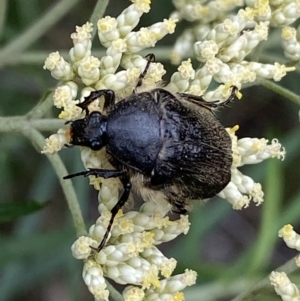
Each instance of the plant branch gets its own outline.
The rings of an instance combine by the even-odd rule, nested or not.
[[[115,301],[124,301],[124,300],[121,294],[107,281],[106,280],[106,284],[108,289],[110,293],[110,297]]]
[[[28,120],[26,117],[22,116],[14,116],[12,117],[0,117],[0,132],[23,132],[24,129],[29,128],[33,128],[39,131],[49,131],[54,132],[56,131],[64,125],[64,121],[63,121],[59,119],[38,119]]]
[[[33,120],[30,122],[32,127],[39,131],[47,131],[54,132],[58,130],[60,128],[62,128],[65,123],[66,122],[62,120],[57,118],[58,119],[39,119]]]
[[[10,60],[3,62],[3,66],[5,63],[5,66],[10,65],[15,65],[19,64],[28,65],[39,65],[43,64],[45,60],[51,51],[27,51],[14,59],[14,61]],[[169,59],[169,55],[172,49],[172,47],[165,46],[161,46],[159,47],[155,47],[155,51],[153,51],[156,57],[157,62],[158,61],[168,61]],[[105,55],[105,51],[98,48],[99,49],[93,49],[93,55],[99,58],[103,57]],[[60,50],[59,52],[62,57],[67,60],[68,59],[69,51],[67,50]],[[150,51],[148,50],[144,50],[139,53],[143,56],[146,56]]]
[[[98,0],[96,4],[92,14],[90,18],[90,22],[93,23],[93,28],[92,37],[92,41],[95,36],[97,32],[97,21],[101,18],[102,18],[109,2],[109,0]]]
[[[252,287],[230,301],[250,301],[254,299],[254,297],[256,297],[263,293],[267,290],[273,290],[273,288],[270,283],[269,276],[267,276],[262,280]],[[279,272],[283,271],[288,275],[298,269],[298,267],[295,263],[295,261],[293,257],[292,259],[287,262],[286,263],[275,270]]]
[[[282,186],[281,179],[283,178],[281,166],[281,162],[277,160],[269,160],[267,163],[265,190],[265,199],[262,213],[260,229],[258,237],[256,243],[251,261],[249,264],[249,268],[248,272],[253,273],[259,270],[264,268],[268,263],[270,255],[269,249],[273,249],[275,244],[278,237],[277,233],[272,233],[269,229],[273,229],[277,226],[275,224],[279,217],[280,200],[282,199]]]
[[[0,37],[1,39],[5,23],[7,8],[7,0],[0,0]]]
[[[34,42],[43,35],[46,31],[66,14],[79,0],[62,0],[52,6],[42,17],[36,19],[30,27],[19,36],[13,39],[10,43],[0,50],[0,66],[6,65],[9,61],[13,61],[27,48]]]
[[[55,91],[51,90],[47,92],[46,93],[43,97],[36,105],[36,106],[31,109],[26,115],[27,119],[37,119],[43,117],[53,106],[53,96],[54,92]]]
[[[279,85],[274,82],[267,80],[260,80],[261,85],[265,87],[270,90],[271,90],[284,97],[290,100],[298,105],[300,105],[300,96]]]
[[[58,154],[46,154],[46,155],[55,171],[58,177],[69,207],[73,220],[76,231],[78,237],[87,234],[87,233],[82,215],[78,200],[73,186],[71,180],[63,180],[63,176],[67,175],[67,171],[61,159]],[[32,141],[40,152],[44,146],[45,140],[41,133],[31,127],[23,129],[22,133]]]

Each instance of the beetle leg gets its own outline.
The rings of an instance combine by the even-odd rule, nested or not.
[[[122,208],[128,199],[131,188],[131,183],[130,183],[128,175],[127,175],[120,178],[124,189],[122,194],[120,198],[114,207],[112,208],[111,213],[111,217],[105,233],[101,242],[97,248],[90,246],[92,249],[98,252],[103,248],[106,242],[112,226],[113,224],[114,219],[119,210]]]
[[[143,72],[141,73],[139,77],[138,82],[134,90],[134,91],[139,87],[142,85],[143,80],[145,77],[148,71],[149,67],[151,63],[155,62],[155,55],[152,53],[148,54],[145,58],[147,59],[147,63],[145,68]]]
[[[232,85],[231,87],[232,89],[231,93],[227,100],[225,102],[218,104],[221,106],[225,106],[231,102],[234,101],[234,100],[236,96],[237,91],[238,93],[238,88],[236,86]]]
[[[93,250],[99,252],[103,248],[106,242],[112,226],[115,217],[119,210],[121,209],[128,199],[131,188],[131,184],[128,176],[126,170],[117,170],[97,169],[91,168],[88,170],[68,175],[62,179],[69,179],[78,176],[88,176],[93,175],[97,177],[109,178],[116,177],[120,177],[124,189],[122,194],[116,205],[112,208],[111,213],[111,217],[105,233],[101,242],[97,248],[90,246]]]
[[[106,179],[109,178],[115,177],[119,177],[125,173],[127,172],[123,170],[117,170],[101,169],[89,168],[89,169],[84,171],[68,175],[62,178],[65,179],[69,179],[74,177],[81,176],[87,177],[88,176],[93,175],[97,177],[101,177]]]
[[[186,214],[187,212],[186,208],[185,207],[185,203],[182,201],[176,200],[170,203],[173,205],[172,210],[172,212],[179,214]]]
[[[70,144],[64,144],[65,147],[70,148],[74,147],[74,145]]]
[[[76,105],[79,107],[83,110],[85,110],[87,115],[89,114],[88,108],[87,108],[89,104],[90,104],[98,98],[102,96],[104,96],[104,109],[105,109],[110,106],[114,105],[115,101],[115,94],[113,90],[109,89],[102,89],[104,90],[100,90],[92,91],[89,96],[85,97],[83,102]]]
[[[209,110],[212,110],[218,107],[218,101],[213,101],[211,102],[205,101],[203,97],[185,93],[177,93],[178,96],[182,97],[187,101],[197,105],[205,108]]]
[[[186,100],[195,104],[203,107],[208,109],[212,111],[212,110],[217,108],[226,106],[226,105],[234,100],[236,93],[238,90],[239,89],[235,86],[231,86],[232,90],[230,95],[228,99],[221,103],[218,100],[216,101],[209,102],[204,100],[202,96],[198,96],[190,94],[184,93],[176,93],[181,97],[182,97]]]

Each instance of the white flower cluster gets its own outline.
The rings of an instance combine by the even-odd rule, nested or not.
[[[104,277],[108,277],[120,284],[130,284],[123,293],[125,300],[132,300],[133,296],[139,300],[164,300],[167,296],[169,300],[183,300],[183,294],[179,291],[195,283],[196,273],[187,269],[184,274],[171,276],[177,262],[172,258],[168,259],[155,245],[172,240],[182,233],[187,234],[190,224],[187,216],[181,216],[179,220],[172,221],[165,215],[170,209],[170,204],[159,199],[156,203],[150,201],[141,206],[139,211],[130,211],[124,214],[121,209],[115,219],[107,244],[99,253],[92,251],[91,247],[97,247],[106,231],[110,218],[110,209],[118,200],[116,194],[111,192],[115,189],[115,180],[103,180],[99,196],[99,211],[101,215],[94,225],[90,227],[88,237],[79,237],[71,247],[74,258],[85,260],[83,274],[84,281],[95,298],[107,300],[109,295],[105,283]]]
[[[114,91],[118,100],[130,95],[136,86],[140,74],[144,71],[147,61],[138,52],[154,45],[167,34],[173,33],[178,18],[184,18],[194,22],[203,22],[192,33],[191,29],[180,38],[181,44],[176,43],[173,59],[179,61],[189,48],[193,48],[195,57],[201,64],[200,68],[194,70],[190,59],[183,61],[166,86],[170,91],[202,95],[208,101],[225,101],[231,93],[232,85],[240,88],[243,83],[252,82],[259,78],[271,78],[279,80],[289,71],[294,69],[277,63],[267,65],[256,62],[249,62],[244,59],[261,41],[267,39],[270,19],[268,5],[264,8],[250,0],[252,8],[241,9],[237,15],[224,19],[225,12],[243,4],[240,0],[226,0],[209,1],[207,5],[201,4],[197,1],[174,0],[177,10],[172,17],[133,32],[143,13],[148,13],[151,0],[131,0],[132,4],[116,18],[108,16],[97,21],[97,29],[100,42],[106,49],[106,54],[101,58],[92,56],[91,23],[76,27],[76,32],[71,35],[74,46],[70,51],[68,63],[58,52],[51,53],[45,62],[44,68],[50,71],[52,76],[63,83],[55,91],[53,99],[56,107],[62,110],[58,117],[67,121],[83,118],[85,114],[77,105],[94,90],[109,89]],[[183,216],[178,221],[170,221],[166,215],[171,207],[159,193],[137,211],[130,211],[125,214],[120,210],[115,219],[105,247],[97,254],[90,247],[97,247],[106,231],[111,215],[110,211],[117,202],[120,182],[115,179],[104,179],[91,176],[90,181],[99,192],[99,211],[101,215],[90,229],[88,237],[81,237],[71,246],[74,257],[84,260],[83,278],[89,289],[96,299],[108,300],[109,296],[104,277],[112,278],[116,283],[128,284],[123,293],[125,300],[158,300],[179,301],[185,299],[180,290],[195,283],[196,273],[187,269],[182,275],[171,276],[176,264],[176,260],[166,258],[155,246],[161,243],[172,240],[182,233],[186,234],[189,228],[188,218]],[[284,158],[285,151],[275,138],[269,145],[266,139],[249,138],[237,139],[235,133],[238,127],[227,130],[232,140],[233,160],[231,182],[219,195],[229,201],[235,210],[247,207],[251,199],[258,205],[264,200],[261,185],[241,173],[238,169],[241,165],[258,163],[268,158]],[[47,138],[43,153],[55,153],[70,141],[70,130],[61,128],[57,133]],[[82,148],[81,155],[86,168],[106,168],[105,149],[95,152],[87,148]],[[162,80],[165,70],[162,63],[151,63],[143,82],[144,87],[150,88]],[[88,111],[103,111],[103,97],[89,104]],[[222,83],[215,90],[207,92],[207,88],[213,80]],[[213,28],[204,22],[213,22],[217,19],[224,20]]]
[[[160,300],[165,301],[180,301],[185,300],[183,293],[179,291],[187,286],[194,285],[196,278],[196,272],[186,269],[185,273],[168,278],[170,279],[165,279],[160,282],[160,286],[157,288],[148,289],[146,292],[134,286],[130,286],[125,289],[123,293],[124,301],[155,301]]]
[[[188,0],[173,0],[176,10],[171,16],[191,22],[191,26],[187,28],[177,40],[172,51],[171,58],[174,64],[180,63],[187,54],[195,58],[204,65],[197,70],[194,78],[188,89],[189,94],[204,95],[206,100],[225,99],[220,97],[220,92],[216,95],[205,95],[206,90],[213,80],[219,83],[225,83],[228,87],[232,85],[239,87],[244,83],[253,82],[258,79],[273,79],[278,82],[289,71],[294,71],[295,67],[287,67],[278,63],[266,64],[248,61],[245,57],[262,41],[267,40],[269,27],[287,26],[296,20],[300,15],[300,6],[299,1],[263,1],[259,0],[245,1],[248,6],[241,0],[192,1]],[[298,61],[299,45],[295,33],[287,33],[287,28],[282,37],[283,45],[286,56]],[[236,14],[232,14],[231,10],[244,6]]]
[[[270,276],[270,281],[276,292],[282,299],[284,301],[300,301],[300,292],[296,284],[292,283],[285,272],[277,272],[273,271]],[[300,235],[293,230],[293,225],[288,224],[278,231],[278,236],[283,238],[288,247],[300,251]],[[300,257],[299,255],[295,258],[295,262],[298,267],[300,267]]]
[[[53,77],[64,83],[55,90],[54,98],[54,105],[58,108],[62,108],[59,118],[69,121],[83,116],[82,111],[77,105],[80,102],[94,90],[105,89],[112,89],[118,98],[131,94],[137,82],[139,76],[145,68],[147,60],[136,52],[154,45],[167,34],[173,33],[175,29],[176,19],[166,19],[147,28],[142,28],[138,31],[134,32],[132,31],[139,21],[142,14],[149,11],[150,7],[150,0],[135,0],[133,4],[123,11],[118,18],[113,18],[108,16],[99,20],[97,24],[99,39],[102,45],[107,48],[106,55],[99,59],[91,55],[91,49],[92,45],[91,38],[92,24],[88,22],[84,25],[80,27],[76,26],[76,32],[71,35],[74,46],[69,53],[70,62],[66,62],[59,52],[54,52],[49,55],[44,64],[44,69],[48,69]],[[164,66],[160,63],[152,63],[147,73],[144,81],[147,86],[153,86],[160,81],[165,73]],[[53,153],[56,152],[66,144],[66,139],[62,139],[61,131],[57,134],[53,135],[47,139],[43,152]],[[99,99],[89,106],[90,111],[99,110]],[[125,69],[115,72],[120,66]],[[83,83],[85,86],[78,87],[78,83]],[[76,100],[79,90],[81,95]],[[67,131],[67,138],[70,138]]]
[[[225,199],[232,204],[233,208],[239,210],[248,207],[251,200],[258,205],[262,204],[264,194],[260,183],[255,183],[252,178],[241,173],[238,168],[244,165],[259,163],[269,158],[285,159],[285,150],[278,141],[277,139],[273,139],[269,145],[268,140],[264,138],[259,139],[257,138],[246,138],[238,139],[235,134],[238,129],[238,125],[234,127],[227,130],[232,140],[232,144],[233,162],[231,170],[231,180],[227,186],[218,194],[220,197]]]
[[[187,233],[190,225],[187,216],[182,216],[178,221],[172,221],[165,215],[170,209],[170,205],[164,200],[149,201],[142,206],[139,212],[131,211],[124,214],[120,210],[114,220],[113,226],[106,245],[99,253],[92,251],[91,247],[97,247],[102,240],[111,216],[110,210],[118,202],[119,180],[110,179],[106,180],[91,176],[90,181],[99,192],[100,203],[98,208],[101,215],[89,231],[89,237],[79,237],[72,246],[72,252],[75,258],[84,260],[83,278],[89,289],[96,299],[108,300],[109,294],[104,277],[112,278],[116,283],[132,285],[125,288],[124,295],[125,300],[132,300],[133,296],[137,300],[184,300],[182,289],[195,283],[197,273],[187,270],[181,275],[171,276],[176,264],[175,258],[168,259],[157,249],[156,245],[173,239],[182,233]],[[53,77],[64,83],[55,90],[53,100],[56,107],[62,109],[58,117],[68,121],[83,117],[82,111],[77,105],[94,90],[105,89],[113,89],[118,99],[131,94],[136,85],[139,76],[145,68],[147,60],[136,53],[143,49],[154,46],[156,42],[169,33],[174,33],[176,20],[171,18],[135,32],[133,31],[143,13],[148,12],[150,8],[150,0],[136,0],[116,18],[108,16],[99,20],[97,24],[99,40],[103,46],[107,48],[106,55],[99,59],[93,56],[91,52],[91,38],[92,24],[88,22],[84,25],[76,28],[76,32],[71,35],[74,46],[69,53],[69,62],[65,61],[58,52],[51,53],[45,62],[44,68],[49,70]],[[70,131],[65,129],[60,129],[57,134],[52,135],[46,139],[46,145],[42,153],[54,153],[60,150],[70,139]],[[81,153],[83,161],[86,167],[95,168],[103,168],[106,163],[104,152],[94,152],[84,147]],[[165,72],[162,64],[152,62],[143,83],[147,86],[153,86],[160,81]],[[98,99],[88,106],[89,111],[101,110],[103,103],[103,99]],[[120,67],[124,68],[117,72]]]
[[[70,62],[65,61],[58,52],[51,53],[46,60],[44,65],[44,69],[48,69],[53,77],[65,83],[56,89],[54,97],[54,103],[56,107],[64,109],[58,117],[68,120],[72,120],[81,115],[81,109],[75,105],[80,102],[76,98],[78,91],[78,85],[75,83],[83,83],[86,87],[81,87],[81,100],[93,90],[106,89],[113,89],[117,95],[126,95],[126,88],[128,93],[132,93],[140,74],[145,68],[147,60],[136,53],[146,48],[154,46],[158,40],[162,39],[166,34],[170,34],[174,32],[176,19],[166,19],[147,28],[142,28],[136,32],[132,31],[139,21],[142,14],[150,9],[150,1],[145,0],[141,1],[135,0],[133,4],[123,11],[118,18],[107,17],[103,18],[98,21],[98,34],[101,44],[107,48],[106,55],[99,59],[91,55],[91,49],[92,45],[91,38],[92,24],[88,22],[81,27],[76,26],[76,32],[71,35],[74,46],[69,53]],[[162,79],[162,77],[165,73],[163,66],[159,63],[152,63],[145,79],[147,84],[154,84]],[[125,69],[117,72],[115,72],[120,66]]]

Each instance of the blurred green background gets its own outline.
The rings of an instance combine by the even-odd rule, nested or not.
[[[186,267],[198,271],[197,285],[186,291],[186,300],[228,300],[246,290],[298,253],[288,248],[277,235],[279,229],[286,223],[292,223],[300,232],[300,190],[299,185],[300,147],[298,114],[299,106],[261,86],[254,86],[242,90],[243,98],[217,114],[224,126],[239,125],[238,137],[278,138],[288,152],[283,162],[273,159],[241,170],[262,184],[266,201],[259,207],[254,206],[235,212],[225,200],[214,198],[204,205],[197,206],[190,215],[192,226],[187,236],[183,236],[170,243],[161,246],[168,257],[175,257],[178,262],[176,272],[180,274]],[[37,152],[33,145],[19,133],[3,133],[0,128],[0,202],[13,204],[12,211],[16,213],[18,206],[30,201],[36,201],[46,206],[34,213],[9,221],[1,220],[0,245],[0,301],[55,300],[94,300],[81,279],[82,263],[71,256],[70,247],[76,237],[70,213],[56,175],[46,157]],[[32,44],[20,53],[10,53],[5,60],[0,61],[0,116],[24,115],[36,105],[46,92],[54,88],[57,83],[43,67],[44,60],[50,52],[58,50],[68,51],[72,46],[70,34],[75,30],[75,26],[84,24],[89,18],[97,1],[68,1],[75,4],[65,15]],[[55,4],[49,0],[0,0],[0,14],[5,15],[4,23],[0,24],[1,33],[0,56],[2,50],[42,17]],[[75,178],[75,187],[87,226],[91,225],[97,216],[97,194],[88,184],[87,179]],[[143,16],[141,25],[148,26],[167,17],[174,9],[170,0],[154,0],[150,13]],[[75,148],[61,151],[60,155],[70,173],[82,169],[79,151]],[[287,75],[279,84],[300,95],[299,70]],[[276,43],[263,48],[263,62],[274,62],[273,57],[281,57],[282,49]],[[131,2],[123,0],[111,0],[106,13],[116,17]],[[186,24],[182,23],[175,34],[167,36],[156,47],[171,46]],[[280,300],[269,286],[262,295],[252,296],[250,300]],[[171,75],[177,69],[157,56]],[[58,115],[54,108],[46,117],[53,118]],[[100,43],[95,38],[94,49],[100,49]],[[300,285],[300,277],[295,274],[293,280]],[[44,132],[45,138],[52,133]]]

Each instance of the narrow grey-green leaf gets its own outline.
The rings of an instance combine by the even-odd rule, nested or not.
[[[40,203],[36,201],[12,201],[14,202],[10,202],[0,203],[0,223],[8,222],[13,221],[25,215],[30,214],[42,209],[49,204],[46,202]]]

